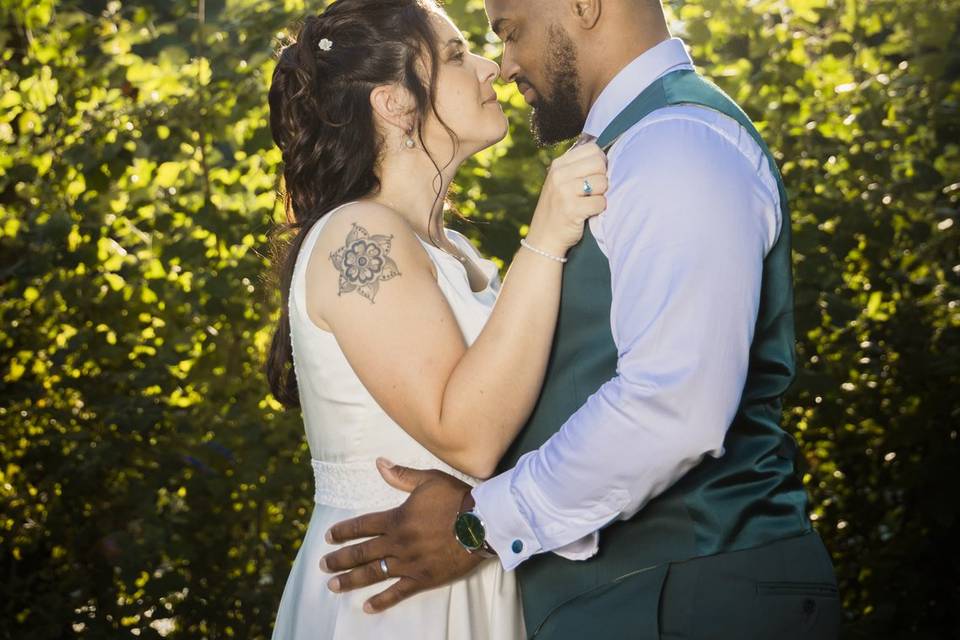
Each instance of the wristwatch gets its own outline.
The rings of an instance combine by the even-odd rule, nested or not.
[[[495,557],[496,553],[486,541],[484,523],[474,509],[474,502],[470,491],[467,491],[464,496],[460,510],[457,514],[454,524],[454,535],[461,546],[468,552],[486,558]]]

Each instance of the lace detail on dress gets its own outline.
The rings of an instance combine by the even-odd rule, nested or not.
[[[389,486],[378,471],[374,460],[336,463],[311,458],[311,464],[314,472],[315,486],[314,502],[320,504],[350,510],[381,510],[393,508],[404,502],[409,494]],[[421,469],[438,469],[455,476],[474,487],[479,481],[452,468],[437,459],[426,457],[420,460],[396,462],[405,466]]]

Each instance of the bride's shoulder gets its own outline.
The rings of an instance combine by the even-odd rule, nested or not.
[[[313,246],[307,272],[321,278],[336,277],[343,266],[341,259],[350,259],[346,254],[354,254],[361,250],[384,256],[410,267],[432,268],[429,259],[411,227],[397,212],[379,203],[367,201],[357,201],[340,207],[330,213]]]
[[[368,201],[357,201],[345,205],[328,214],[330,217],[326,222],[317,239],[314,252],[328,253],[344,246],[352,244],[358,240],[368,240],[382,244],[387,242],[394,251],[409,252],[415,250],[422,253],[417,237],[407,222],[394,210],[379,203]]]
[[[368,201],[355,201],[342,206],[328,214],[329,218],[321,231],[318,242],[326,242],[341,241],[356,227],[362,234],[379,235],[391,235],[395,240],[404,241],[416,241],[416,236],[408,223],[404,220],[402,216],[392,209],[379,203]]]
[[[329,218],[321,233],[321,237],[331,235],[335,236],[355,225],[365,227],[377,227],[397,235],[413,234],[409,226],[403,218],[391,208],[376,202],[360,200],[346,204],[327,214]]]

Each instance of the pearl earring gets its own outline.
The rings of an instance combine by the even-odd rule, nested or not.
[[[412,138],[408,136],[405,140],[405,144],[407,148],[411,149],[415,147],[415,142]]]

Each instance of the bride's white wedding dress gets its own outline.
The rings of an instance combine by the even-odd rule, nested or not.
[[[291,283],[289,310],[294,363],[315,480],[315,504],[305,537],[294,561],[281,599],[272,640],[381,639],[505,640],[524,637],[521,607],[514,574],[505,572],[497,561],[485,561],[476,571],[450,585],[423,592],[383,612],[369,615],[361,607],[368,598],[396,582],[396,578],[352,592],[334,594],[325,586],[331,576],[319,570],[319,558],[337,548],[324,540],[325,531],[334,523],[364,513],[392,508],[402,503],[409,495],[387,486],[375,468],[375,458],[382,455],[403,466],[441,469],[475,485],[477,481],[457,472],[430,453],[387,416],[357,377],[332,334],[318,327],[307,316],[305,302],[305,269],[320,229],[342,205],[324,216],[308,233],[300,249]],[[489,280],[482,292],[472,292],[464,266],[449,254],[421,241],[436,266],[438,282],[451,307],[468,345],[476,339],[492,310],[500,286],[496,264],[482,258],[464,236],[447,229],[447,237],[476,261]]]

